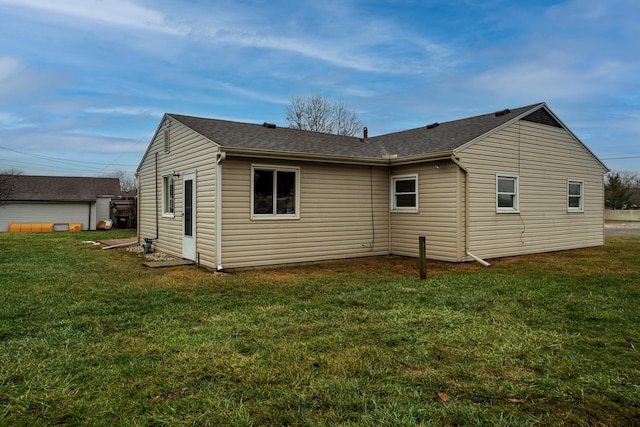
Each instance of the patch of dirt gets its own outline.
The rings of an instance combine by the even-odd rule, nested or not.
[[[382,256],[380,257],[372,257],[319,262],[295,266],[288,266],[242,270],[241,274],[260,280],[267,280],[273,282],[285,282],[304,277],[323,277],[327,274],[355,274],[360,275],[369,272],[382,272],[389,277],[419,276],[419,262],[416,258],[397,256]],[[427,260],[427,275],[440,274],[448,272],[468,272],[481,270],[486,268],[475,262],[461,263],[450,263],[439,261]]]

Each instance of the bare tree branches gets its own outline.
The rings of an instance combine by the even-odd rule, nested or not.
[[[119,170],[109,174],[109,177],[118,178],[120,183],[120,188],[122,192],[127,193],[136,192],[137,188],[136,180],[131,174],[121,170]]]
[[[354,136],[359,133],[362,128],[362,124],[356,113],[347,106],[343,101],[333,102],[320,95],[313,95],[303,98],[293,98],[291,103],[286,109],[286,119],[290,128],[342,135],[347,136]]]

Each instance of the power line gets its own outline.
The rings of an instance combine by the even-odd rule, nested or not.
[[[640,158],[640,154],[636,155],[626,155],[618,157],[602,156],[601,155],[600,159],[605,160],[618,160],[635,159]]]
[[[27,162],[15,160],[8,161],[0,158],[0,165],[4,165],[3,168],[18,168],[32,169],[37,168],[38,173],[48,172],[57,173],[55,172],[72,173],[85,173],[98,174],[106,170],[103,168],[97,170],[97,168],[82,168],[68,167],[56,165],[47,166],[40,163]],[[123,169],[114,168],[109,170],[115,172]],[[135,169],[131,170],[122,170],[125,172],[134,173]]]
[[[0,150],[1,149],[19,154],[26,156],[37,158],[50,161],[55,161],[64,163],[75,164],[93,164],[107,167],[113,165],[114,162],[107,163],[99,162],[95,162],[80,160],[75,160],[58,158],[54,157],[28,153],[23,152],[5,147],[0,146]],[[130,167],[137,167],[138,165],[123,164],[119,166]]]

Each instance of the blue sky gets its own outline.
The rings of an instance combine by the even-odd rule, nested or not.
[[[640,3],[636,0],[584,0],[515,2],[510,0],[384,1],[346,0],[245,1],[103,0],[0,0],[0,170],[15,169],[35,175],[104,176],[117,171],[134,172],[164,112],[257,123],[270,122],[285,126],[284,111],[292,98],[316,94],[342,101],[356,111],[372,136],[544,101],[575,134],[612,170],[640,170]]]

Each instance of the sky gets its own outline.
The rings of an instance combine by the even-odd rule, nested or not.
[[[28,175],[109,176],[134,173],[165,112],[261,124],[266,121],[286,127],[285,109],[294,97],[318,95],[344,103],[358,114],[372,136],[543,102],[611,171],[640,171],[640,2],[636,0],[541,0],[531,1],[493,0],[336,0],[212,0],[0,0],[0,171],[16,170]]]

